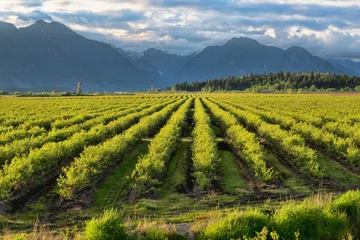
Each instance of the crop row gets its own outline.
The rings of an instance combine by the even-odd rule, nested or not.
[[[217,121],[226,132],[227,135],[231,138],[233,146],[238,150],[239,154],[246,162],[249,167],[254,171],[255,175],[261,178],[265,181],[273,181],[276,177],[276,172],[270,167],[267,164],[266,154],[263,147],[261,146],[254,133],[250,132],[239,123],[235,116],[231,113],[223,110],[216,104],[204,98],[204,102],[207,108],[209,108],[216,121]]]
[[[82,124],[78,124],[61,129],[56,129],[48,132],[36,137],[30,137],[22,139],[16,140],[0,147],[0,166],[4,164],[7,161],[9,161],[17,155],[20,155],[26,153],[32,149],[40,147],[47,143],[52,142],[58,142],[63,141],[82,130],[89,130],[90,128],[100,124],[108,124],[109,122],[109,127],[113,127],[116,132],[116,127],[117,121],[112,121],[118,118],[134,112],[140,111],[157,103],[155,102],[149,102],[144,104],[138,105],[137,107],[131,108],[121,111],[112,110],[112,111],[108,113],[104,113],[102,116],[88,120]]]
[[[275,113],[282,116],[284,120],[289,119],[293,119],[292,122],[294,121],[298,122],[299,121],[309,124],[321,129],[321,131],[325,131],[330,132],[335,135],[342,138],[350,138],[356,145],[360,147],[360,123],[356,121],[356,117],[352,115],[348,116],[348,120],[343,115],[342,118],[329,117],[330,114],[321,117],[319,116],[314,117],[309,114],[309,109],[305,112],[295,110],[297,109],[292,109],[292,111],[286,110],[272,106],[265,106],[263,105],[259,106],[259,103],[254,102],[250,102],[245,104],[237,99],[232,99],[232,103],[237,102],[242,108],[246,107],[254,109],[261,111]],[[280,121],[279,124],[283,125]],[[337,112],[334,109],[333,112]],[[326,121],[323,119],[327,119]]]
[[[121,134],[114,137],[98,145],[87,147],[82,154],[71,163],[68,167],[64,168],[63,173],[58,179],[59,195],[67,199],[72,199],[76,197],[77,193],[86,188],[91,186],[100,179],[104,171],[121,160],[122,156],[130,150],[144,137],[152,131],[160,126],[166,120],[173,110],[177,108],[185,100],[179,100],[165,107],[161,111],[156,112],[149,116],[141,118],[139,122]]]
[[[307,170],[310,174],[316,177],[322,177],[322,172],[319,166],[317,152],[305,145],[305,140],[298,134],[281,129],[279,125],[267,123],[262,120],[260,116],[247,111],[244,111],[229,104],[221,101],[216,101],[219,106],[228,111],[232,113],[245,124],[253,128],[263,137],[264,137],[271,142],[276,146],[283,150],[288,154],[293,157],[295,163],[299,168],[303,168]]]
[[[75,110],[72,108],[67,109],[66,111],[60,109],[58,113],[52,114],[53,109],[44,109],[50,112],[39,112],[32,116],[28,115],[26,120],[16,127],[12,126],[5,126],[6,122],[2,124],[0,143],[7,143],[13,140],[18,140],[30,136],[34,137],[36,134],[33,129],[41,129],[42,131],[46,131],[68,127],[75,124],[79,124],[83,122],[97,117],[101,115],[102,113],[113,110],[114,111],[118,110],[122,110],[130,108],[142,102],[140,99],[134,100],[136,101],[118,103],[114,104],[109,107],[99,106],[95,109],[84,108],[80,110]],[[18,116],[13,119],[9,116],[8,122],[15,121],[19,121]]]
[[[162,104],[158,104],[150,108],[121,117],[108,125],[99,124],[93,127],[88,131],[82,130],[66,140],[58,143],[51,142],[44,145],[40,148],[31,150],[27,156],[19,156],[12,159],[11,163],[5,164],[3,168],[0,172],[0,198],[8,198],[16,192],[23,192],[33,185],[41,185],[47,181],[47,176],[54,171],[56,172],[62,164],[64,164],[72,159],[82,152],[86,146],[97,144],[119,133],[138,121],[142,117],[148,115],[162,108],[168,104],[163,102]]]
[[[132,174],[135,184],[139,194],[140,194],[147,190],[152,190],[160,185],[161,183],[159,179],[163,176],[165,167],[168,163],[171,155],[176,148],[180,138],[181,134],[182,127],[184,126],[187,115],[193,100],[194,99],[190,98],[175,112],[172,115],[165,125],[150,143],[149,150],[147,154],[139,159]]]
[[[314,144],[323,147],[326,151],[335,153],[347,159],[351,162],[356,164],[360,164],[360,150],[356,146],[355,142],[350,138],[344,138],[340,137],[333,133],[323,128],[319,128],[309,123],[296,121],[296,120],[290,117],[285,116],[275,111],[265,111],[250,107],[244,106],[241,103],[240,107],[247,111],[254,113],[260,116],[265,120],[274,124],[278,124],[299,134],[302,136],[308,141]],[[239,106],[239,104],[231,104],[234,106]]]
[[[194,116],[195,126],[192,134],[194,141],[193,140],[192,150],[194,169],[193,175],[196,181],[196,186],[202,189],[206,189],[210,188],[212,183],[216,178],[216,171],[218,163],[220,160],[217,149],[217,142],[216,137],[211,127],[211,119],[207,114],[203,105],[200,99],[196,97],[195,104],[195,109]]]
[[[159,97],[143,97],[139,96],[127,97],[123,96],[114,98],[110,97],[106,98],[99,97],[89,98],[59,98],[23,99],[19,98],[14,101],[9,100],[0,102],[0,120],[2,128],[0,128],[1,133],[11,130],[20,129],[29,129],[36,126],[44,128],[48,130],[52,128],[51,124],[58,120],[68,120],[72,118],[76,119],[79,115],[94,113],[100,113],[104,111],[135,104],[136,103],[142,103],[155,100],[168,99],[172,97],[165,96]]]

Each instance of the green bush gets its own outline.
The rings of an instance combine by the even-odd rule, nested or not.
[[[125,227],[119,217],[120,214],[115,210],[111,209],[105,211],[100,217],[91,219],[90,221],[86,222],[85,233],[85,239],[90,240],[110,240],[127,239],[127,235],[125,231]]]
[[[299,239],[309,240],[312,239],[341,239],[345,236],[349,229],[348,226],[348,222],[344,214],[332,213],[325,210],[320,204],[316,204],[314,200],[308,199],[300,203],[291,201],[287,203],[278,210],[275,213],[273,217],[274,228],[281,237],[285,239],[295,239],[295,231],[300,233]]]
[[[251,237],[255,237],[257,232],[261,232],[264,226],[267,226],[269,222],[269,217],[264,214],[258,210],[248,210],[250,211],[242,212],[236,211],[229,214],[225,217],[209,224],[205,228],[200,235],[199,239],[209,240],[226,239],[240,239],[244,236]]]
[[[211,183],[216,177],[216,169],[220,158],[219,157],[217,149],[217,142],[216,137],[211,127],[211,119],[207,114],[204,107],[198,97],[195,101],[195,111],[194,116],[195,126],[192,134],[194,140],[192,148],[193,155],[194,171],[193,175],[196,181],[196,185],[200,187],[203,191],[211,188]]]
[[[359,190],[355,190],[353,191],[349,191],[341,196],[341,197],[335,200],[330,206],[330,211],[336,213],[345,213],[347,216],[350,222],[351,228],[358,231],[354,231],[355,233],[359,231],[360,227],[360,192]]]

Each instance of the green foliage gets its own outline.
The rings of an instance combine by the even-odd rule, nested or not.
[[[199,239],[213,240],[230,239],[240,239],[245,236],[250,237],[256,237],[256,232],[260,232],[263,228],[269,224],[269,217],[264,214],[258,210],[248,210],[244,212],[238,211],[231,212],[225,217],[217,220],[212,223],[208,224],[205,228],[200,234]]]
[[[147,134],[166,120],[172,111],[183,102],[183,100],[179,100],[174,103],[168,105],[158,112],[154,112],[164,106],[158,105],[135,114],[137,119],[141,119],[139,122],[121,134],[101,143],[102,144],[87,147],[81,154],[80,157],[76,158],[68,167],[64,168],[64,174],[58,178],[58,191],[61,196],[68,199],[73,199],[78,192],[86,188],[91,186],[98,181],[104,171],[116,162],[120,160],[123,155],[137,143]],[[122,122],[117,124],[118,127],[121,123],[128,127],[132,125],[135,121],[125,117]],[[151,113],[153,113],[151,116],[145,116]]]
[[[113,209],[105,210],[103,214],[96,218],[96,217],[87,222],[85,228],[85,240],[110,240],[127,239],[128,237],[126,233],[124,225],[120,218],[119,212]]]
[[[355,191],[350,191],[344,194],[332,202],[320,195],[309,198],[301,202],[297,202],[292,200],[286,202],[270,216],[265,215],[258,210],[234,211],[223,217],[212,219],[200,232],[199,239],[241,239],[252,240],[281,239],[298,239],[302,240],[321,239],[352,239],[350,232],[357,237],[359,227],[360,195],[359,190]],[[274,230],[269,234],[267,227]]]
[[[353,191],[349,191],[342,195],[331,204],[329,208],[331,212],[338,213],[345,213],[349,220],[351,226],[355,233],[359,236],[360,234],[359,230],[360,228],[360,192],[359,190],[355,190]]]
[[[242,156],[247,163],[253,170],[257,176],[261,177],[264,181],[272,181],[276,179],[276,172],[272,168],[267,166],[266,153],[265,155],[264,150],[258,141],[255,134],[250,132],[239,123],[234,115],[221,109],[218,105],[206,99],[204,102],[214,116],[215,118],[226,131],[227,135],[232,139],[232,143],[235,148],[239,151],[239,155]],[[232,108],[230,112],[234,112]]]
[[[305,146],[305,140],[301,136],[289,131],[283,130],[280,125],[272,124],[263,121],[259,115],[252,113],[248,111],[242,110],[224,101],[218,101],[217,104],[227,110],[228,110],[241,120],[243,123],[256,129],[258,133],[265,137],[269,140],[276,146],[277,146],[285,151],[294,158],[295,162],[298,166],[306,169],[313,175],[317,177],[321,177],[322,175],[321,171],[319,168],[318,157],[315,151],[309,147]]]
[[[171,155],[175,150],[181,135],[181,130],[185,123],[185,121],[193,99],[189,99],[174,113],[173,113],[167,123],[154,138],[151,142],[149,146],[149,150],[147,155],[141,157],[138,162],[132,174],[132,178],[134,179],[136,187],[139,193],[140,194],[148,190],[153,190],[161,185],[160,179],[163,175],[165,166],[167,165]]]
[[[217,150],[217,143],[215,135],[211,128],[211,122],[210,118],[206,113],[204,108],[199,98],[195,99],[195,112],[194,117],[195,123],[195,127],[192,134],[194,140],[192,148],[193,156],[194,167],[194,171],[193,176],[195,177],[197,186],[203,189],[207,189],[211,188],[211,182],[215,179],[216,173],[215,171],[219,161],[219,158]]]
[[[93,127],[89,131],[83,130],[75,133],[64,141],[56,142],[48,142],[40,148],[37,148],[30,151],[28,155],[17,156],[10,162],[5,164],[0,172],[0,198],[7,198],[11,196],[11,192],[15,190],[27,191],[26,187],[33,184],[37,185],[42,184],[47,180],[46,175],[56,170],[57,164],[61,163],[65,160],[72,159],[84,150],[87,145],[92,145],[97,144],[118,133],[127,128],[144,116],[154,112],[169,103],[163,103],[139,112],[132,113],[117,119],[107,125],[99,124]],[[77,175],[77,173],[71,170],[68,171],[73,173],[72,174]],[[93,172],[98,172],[95,168]],[[84,171],[85,176],[88,172]],[[91,151],[92,147],[87,151]],[[74,164],[78,164],[76,160]],[[60,183],[63,178],[64,177],[61,177]],[[131,110],[136,111],[136,109]]]
[[[112,109],[110,111],[106,108],[102,111],[92,114],[84,114],[69,118],[59,118],[53,122],[49,121],[48,127],[52,130],[37,136],[32,136],[24,138],[17,137],[16,139],[4,145],[0,146],[0,165],[4,164],[6,160],[10,160],[16,156],[27,152],[32,149],[41,147],[45,144],[51,142],[58,142],[63,141],[82,130],[87,130],[100,124],[105,124],[109,123],[108,127],[112,129],[109,133],[113,132],[114,133],[118,132],[123,126],[123,124],[119,124],[119,121],[124,120],[121,117],[144,109],[150,107],[149,102],[133,108],[131,106]],[[28,126],[24,124],[21,128],[27,131],[26,129],[34,124],[39,125],[45,125],[45,123],[41,121],[33,121]],[[131,118],[133,115],[129,115]]]
[[[348,222],[344,214],[334,214],[326,210],[322,204],[317,204],[313,199],[308,199],[300,203],[290,201],[284,204],[280,209],[276,211],[273,217],[274,227],[277,232],[282,238],[289,239],[295,239],[294,232],[298,231],[300,235],[299,239],[309,240],[312,239],[342,239],[346,234],[349,231]]]
[[[306,140],[322,147],[326,149],[327,151],[335,153],[347,159],[351,162],[356,164],[360,163],[360,151],[355,144],[356,138],[351,139],[356,133],[355,129],[347,124],[344,126],[338,122],[331,122],[327,124],[322,129],[308,122],[307,117],[304,117],[304,121],[297,121],[296,119],[301,113],[297,113],[294,117],[290,116],[284,116],[283,112],[278,112],[271,109],[265,110],[239,103],[231,103],[231,105],[240,107],[243,109],[259,116],[264,120],[271,123],[276,124],[283,128],[290,129],[296,133],[299,134]],[[342,127],[342,131],[346,131],[347,133],[345,138],[338,136],[328,128],[335,129]],[[298,139],[296,145],[302,144],[303,140]],[[344,128],[350,129],[348,130],[344,130]],[[292,144],[291,140],[288,144]],[[320,119],[320,124],[323,122]]]
[[[323,88],[328,89],[348,91],[358,90],[360,83],[360,77],[356,76],[350,76],[342,74],[316,73],[290,73],[276,72],[278,73],[260,74],[250,74],[246,76],[237,77],[233,76],[226,78],[215,79],[203,81],[198,81],[190,83],[185,82],[183,83],[175,84],[172,88],[173,91],[196,91],[200,92],[227,91],[243,91],[255,93],[262,92],[278,92],[276,91],[285,92],[289,89],[301,89],[305,91],[315,92]]]

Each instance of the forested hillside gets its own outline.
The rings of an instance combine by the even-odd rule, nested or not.
[[[203,81],[196,81],[191,83],[185,82],[179,84],[175,84],[172,88],[173,91],[231,91],[236,90],[241,91],[248,90],[253,92],[270,91],[304,90],[314,91],[322,89],[329,91],[360,91],[360,77],[341,74],[315,73],[314,72],[308,73],[289,73],[277,72],[279,73],[259,74],[252,74],[245,76],[238,77],[230,76],[226,78],[222,78]]]

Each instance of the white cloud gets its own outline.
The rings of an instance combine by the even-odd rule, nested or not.
[[[267,29],[264,34],[265,35],[269,36],[273,38],[276,38],[276,34],[275,29],[269,28],[271,29]]]
[[[87,37],[110,42],[124,48],[139,49],[150,47],[156,47],[179,53],[189,53],[203,48],[209,45],[222,44],[232,37],[245,36],[254,38],[263,43],[285,48],[292,45],[300,45],[309,49],[312,53],[320,55],[338,55],[349,52],[360,53],[359,47],[360,37],[360,17],[359,19],[360,0],[272,0],[175,0],[63,0],[0,0],[0,20],[10,22],[20,27],[32,23],[34,19],[19,18],[19,15],[27,15],[37,10],[48,14],[55,20],[64,23]]]

